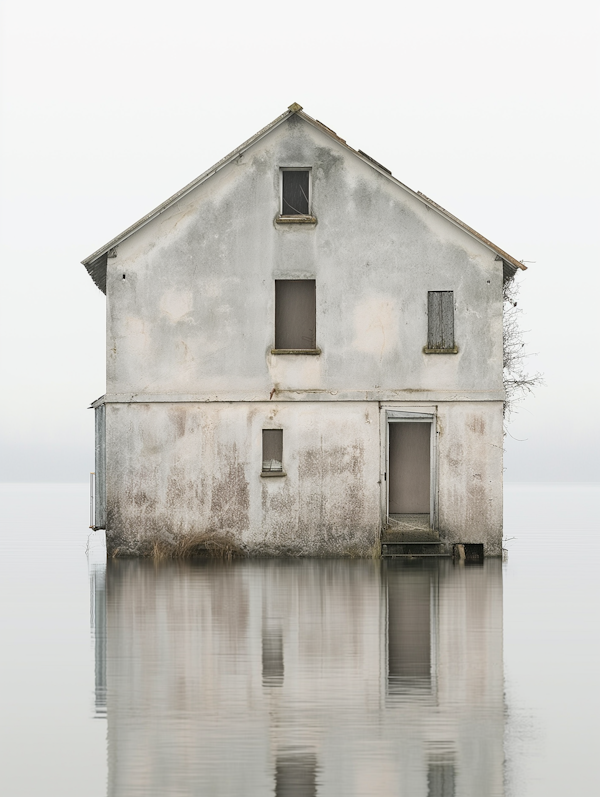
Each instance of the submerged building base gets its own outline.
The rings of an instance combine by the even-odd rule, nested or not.
[[[452,555],[454,545],[482,545],[486,556],[500,556],[502,535],[502,402],[451,402],[433,405],[370,401],[258,402],[132,402],[103,400],[97,409],[97,484],[96,528],[106,528],[108,553],[112,556],[256,556],[369,557],[396,551],[422,555]]]

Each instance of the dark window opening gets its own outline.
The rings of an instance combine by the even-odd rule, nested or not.
[[[279,754],[276,760],[275,781],[275,797],[317,797],[317,760],[315,754],[291,752]]]
[[[455,797],[455,767],[452,761],[430,761],[428,768],[428,797]]]
[[[302,215],[309,215],[309,190],[310,172],[307,170],[294,171],[290,170],[282,170],[282,201],[281,214],[285,216]]]
[[[283,685],[284,671],[283,646],[283,638],[281,629],[269,629],[263,630],[262,645],[262,674],[263,686],[268,687],[279,687]]]
[[[454,341],[454,306],[453,291],[428,291],[428,335],[427,348],[431,350],[453,350],[455,346]]]
[[[283,430],[279,429],[263,429],[262,436],[262,472],[282,472],[283,469],[282,464]]]
[[[275,280],[275,350],[316,350],[316,280]]]

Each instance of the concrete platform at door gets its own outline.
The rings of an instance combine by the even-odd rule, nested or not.
[[[429,514],[390,514],[387,527],[381,536],[387,541],[408,542],[416,541],[423,542],[440,542],[439,534],[430,528],[430,518]]]
[[[447,547],[441,540],[439,534],[430,528],[429,514],[415,514],[411,515],[390,515],[389,520],[389,526],[382,532],[381,545],[382,556],[386,558],[437,557],[450,555]]]

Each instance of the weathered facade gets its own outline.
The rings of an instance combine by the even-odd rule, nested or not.
[[[106,528],[109,551],[145,554],[156,541],[171,542],[200,535],[231,541],[251,553],[320,555],[366,555],[378,547],[381,530],[390,524],[430,528],[438,532],[443,544],[482,543],[488,556],[502,552],[502,287],[521,264],[427,198],[401,184],[387,170],[295,106],[169,200],[83,262],[107,298],[107,394],[96,402],[96,527]]]

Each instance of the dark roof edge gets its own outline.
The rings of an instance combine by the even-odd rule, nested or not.
[[[427,197],[421,192],[417,192],[417,195],[422,198],[432,207],[448,219],[459,226],[490,249],[495,252],[498,258],[510,265],[515,269],[527,270],[527,266],[517,260],[476,231],[439,205],[434,201]]]
[[[88,408],[91,409],[95,409],[105,404],[106,393],[92,402]]]
[[[506,283],[513,279],[516,274],[518,269],[513,265],[502,258],[498,254],[495,259],[502,261],[503,267],[503,283]],[[526,269],[528,267],[524,267],[522,263],[521,266]]]
[[[86,269],[97,287],[106,295],[107,263],[108,253],[105,253],[91,263],[84,263]]]

